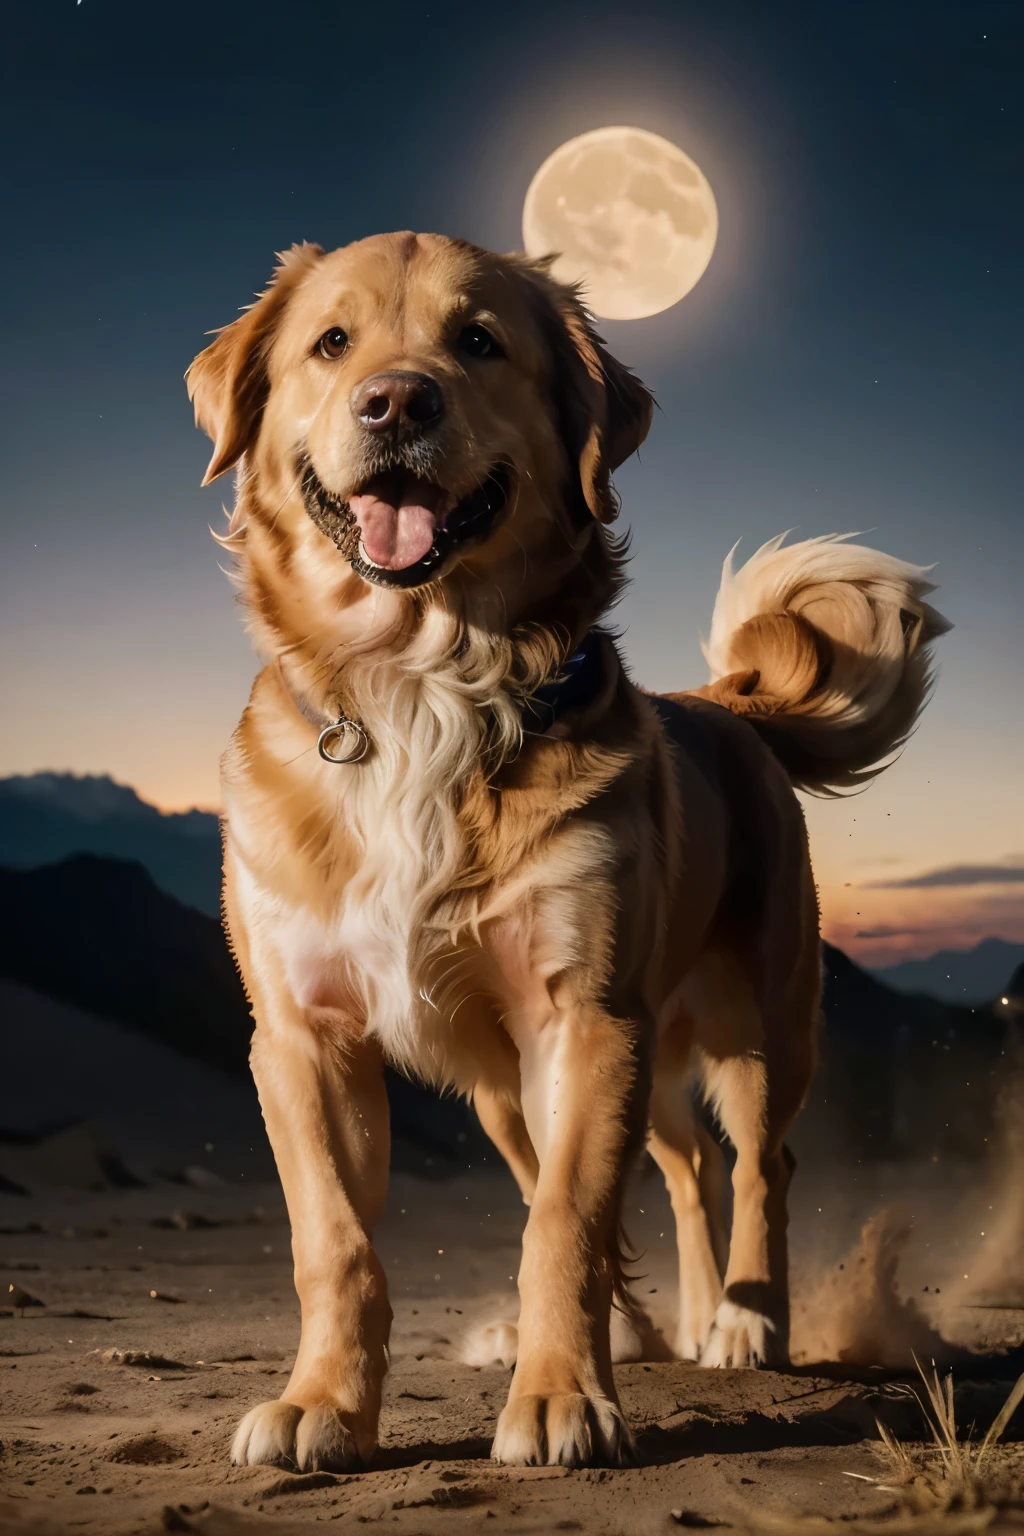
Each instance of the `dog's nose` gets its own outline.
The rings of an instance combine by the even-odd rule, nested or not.
[[[371,431],[422,430],[436,424],[444,414],[444,401],[439,385],[428,375],[408,370],[389,370],[378,373],[359,384],[353,392],[352,409],[358,420]]]

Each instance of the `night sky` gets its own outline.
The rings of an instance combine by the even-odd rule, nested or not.
[[[519,246],[522,197],[538,163],[565,138],[605,123],[633,123],[672,138],[702,166],[720,203],[720,243],[705,278],[674,312],[602,327],[613,349],[655,388],[662,409],[644,452],[617,477],[634,538],[633,591],[618,613],[633,674],[648,686],[682,688],[705,680],[696,636],[708,621],[722,557],[738,537],[748,553],[773,532],[861,531],[893,554],[938,566],[939,604],[957,626],[942,642],[937,695],[902,760],[861,798],[808,808],[828,935],[869,961],[1024,933],[1021,466],[1024,279],[1024,12],[1019,4],[722,0],[670,3],[371,4],[218,0],[15,0],[6,13],[2,95],[7,276],[3,286],[0,627],[5,661],[0,774],[49,768],[112,773],[164,807],[217,803],[217,758],[243,703],[256,664],[206,525],[219,526],[227,482],[199,491],[209,446],[194,430],[181,376],[209,329],[226,323],[266,280],[276,250],[304,238],[331,247],[383,229],[434,229],[503,250]]]

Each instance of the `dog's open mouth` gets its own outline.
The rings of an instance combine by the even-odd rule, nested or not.
[[[400,467],[374,474],[345,502],[325,489],[307,458],[302,471],[302,489],[305,508],[317,527],[330,537],[363,579],[391,587],[413,588],[436,578],[452,555],[487,537],[507,502],[510,478],[507,464],[497,463],[478,487],[458,501],[439,484]]]

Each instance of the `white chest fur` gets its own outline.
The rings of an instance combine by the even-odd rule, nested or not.
[[[277,843],[275,807],[254,796],[244,772],[225,786],[229,851],[239,914],[251,936],[251,966],[272,966],[298,1009],[338,1009],[361,1016],[394,1057],[410,1060],[423,1036],[422,1017],[428,960],[450,944],[442,916],[465,868],[467,852],[458,810],[479,760],[489,716],[463,686],[453,687],[435,673],[426,678],[397,673],[368,690],[359,712],[373,744],[370,755],[358,765],[331,765],[303,753],[290,768],[278,741],[267,731],[266,748],[280,754],[282,771],[296,775],[285,797],[292,808],[314,801],[319,819],[319,853],[297,846],[281,810],[280,848]],[[344,875],[332,869],[331,827],[336,824],[346,860]],[[280,862],[287,856],[291,879],[280,879]],[[327,852],[322,847],[324,822],[327,828]]]
[[[238,911],[250,936],[251,964],[257,972],[271,970],[298,1011],[339,1011],[354,1016],[379,1037],[390,1055],[401,1060],[416,1056],[417,1016],[425,1005],[420,995],[423,960],[430,948],[429,909],[441,869],[450,870],[460,862],[449,827],[445,845],[435,819],[423,808],[404,818],[375,815],[365,781],[356,799],[367,816],[360,829],[360,860],[352,876],[339,886],[329,903],[306,904],[286,899],[275,887],[272,851],[253,847],[243,812],[228,813],[228,850]],[[351,839],[353,824],[347,818],[345,836]],[[311,887],[318,878],[311,870]]]

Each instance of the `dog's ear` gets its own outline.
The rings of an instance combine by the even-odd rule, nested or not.
[[[274,334],[293,291],[324,254],[319,246],[303,242],[280,254],[268,287],[241,316],[218,332],[213,343],[197,356],[186,372],[187,391],[194,404],[196,424],[214,441],[214,452],[202,483],[206,485],[233,466],[255,439],[268,388],[267,361]]]
[[[590,512],[602,523],[610,523],[618,516],[619,502],[611,480],[612,473],[641,446],[651,426],[654,396],[632,372],[608,352],[591,321],[576,289],[553,280],[543,262],[522,265],[540,301],[541,319],[553,360],[555,389],[562,434],[571,458],[577,463],[582,496]]]

